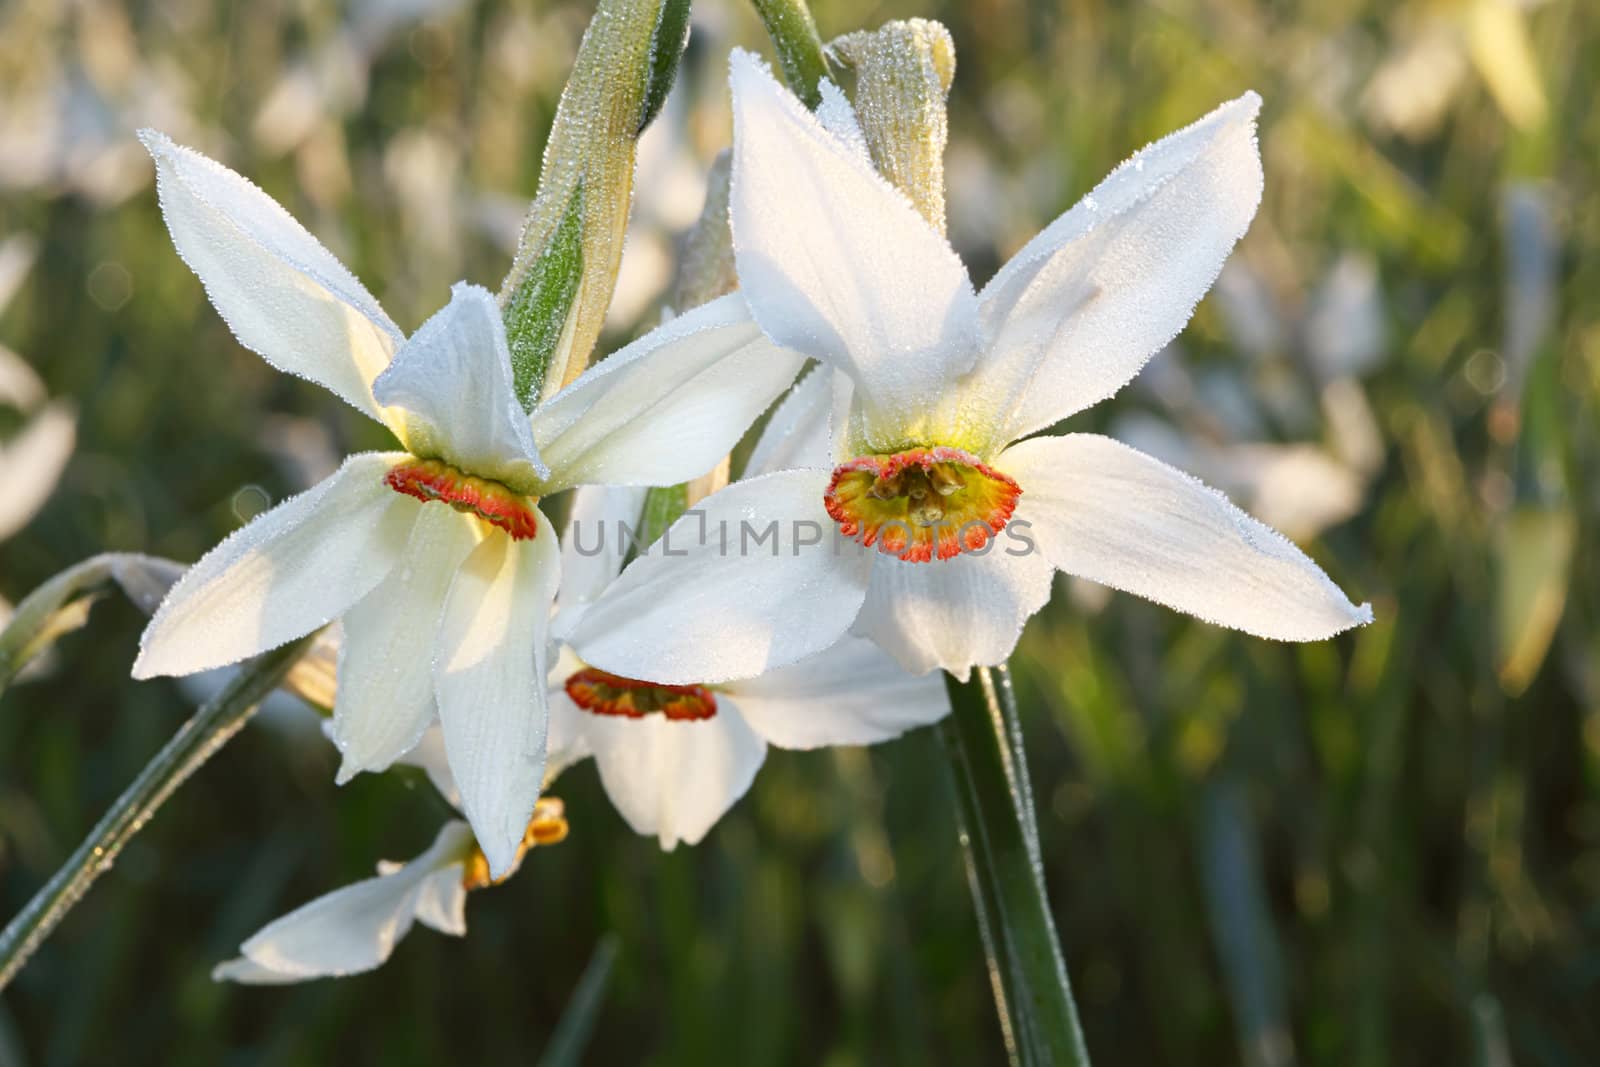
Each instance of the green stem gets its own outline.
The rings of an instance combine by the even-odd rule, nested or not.
[[[773,42],[784,78],[792,91],[813,111],[821,101],[819,82],[829,76],[828,66],[816,26],[805,0],[752,0]]]
[[[958,824],[1002,1027],[1013,1063],[1087,1067],[1089,1060],[1047,897],[1031,788],[1027,778],[1022,738],[1009,677],[1004,667],[975,670],[967,683],[946,677],[953,713],[939,726],[955,790]]]
[[[243,666],[221,693],[198,709],[147,765],[75,851],[0,934],[0,990],[4,989],[47,937],[102,873],[110,869],[124,845],[144,826],[172,793],[246,723],[258,705],[279,683],[316,638],[312,635],[263,655]]]

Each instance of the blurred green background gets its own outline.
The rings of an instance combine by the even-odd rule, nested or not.
[[[1262,92],[1266,197],[1255,225],[1177,346],[1088,422],[1179,461],[1294,535],[1379,621],[1337,641],[1298,648],[1256,641],[1068,581],[1027,630],[1015,661],[1054,905],[1093,1051],[1101,1063],[1600,1063],[1600,575],[1587,548],[1600,489],[1596,426],[1600,362],[1600,7],[1586,0],[1411,0],[885,3],[825,0],[814,7],[824,37],[915,14],[945,21],[958,45],[949,169],[951,237],[979,280],[1135,148],[1250,87]],[[514,881],[471,898],[464,941],[417,929],[375,975],[278,990],[213,985],[208,971],[268,918],[425,847],[447,810],[430,790],[387,775],[333,787],[334,750],[293,714],[272,714],[238,738],[163,811],[0,1001],[0,1064],[207,1064],[531,1062],[545,1046],[600,938],[614,931],[619,953],[585,1063],[992,1063],[1003,1059],[935,741],[926,731],[874,750],[771,754],[751,794],[699,847],[664,855],[615,816],[587,764],[561,779],[573,836],[532,856]],[[323,391],[277,374],[235,342],[169,245],[134,128],[154,124],[254,178],[345,259],[407,330],[444,302],[451,280],[498,283],[536,178],[541,145],[591,5],[583,0],[254,0],[11,0],[0,12],[0,262],[21,284],[0,316],[0,335],[78,415],[76,448],[44,509],[0,547],[0,593],[14,601],[59,568],[108,547],[190,559],[351,448],[382,446],[381,432]],[[14,914],[188,712],[191,698],[171,683],[127,680],[142,618],[110,599],[38,676],[0,702],[0,916]],[[674,98],[642,148],[634,225],[603,351],[656,322],[680,235],[699,210],[705,164],[727,141],[726,52],[767,43],[744,4],[696,0],[692,42]],[[0,438],[14,439],[43,401],[0,412]]]

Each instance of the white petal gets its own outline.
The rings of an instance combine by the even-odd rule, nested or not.
[[[1261,198],[1263,178],[1254,129],[1261,98],[1249,92],[1189,126],[1141,150],[1025,246],[984,289],[980,297],[989,349],[973,379],[978,393],[1003,422],[1003,440],[1014,440],[1112,396],[1182,329],[1252,219]]]
[[[450,766],[461,791],[463,807],[495,878],[514,868],[520,844],[540,792],[545,759],[546,719],[546,639],[549,617],[560,574],[558,542],[549,522],[539,513],[537,536],[518,542],[495,530],[463,562],[446,599],[434,666],[434,683]]]
[[[291,641],[339,617],[380,583],[401,557],[421,503],[393,491],[382,480],[400,455],[369,453],[352,456],[328,479],[270,510],[227,538],[192,567],[169,593],[143,635],[134,678],[188,674],[232,663]]]
[[[0,477],[4,478],[4,493],[0,495],[0,540],[6,539],[30,521],[54,491],[74,447],[76,420],[69,405],[53,402],[39,412],[10,440],[0,446]]]
[[[768,422],[749,459],[744,474],[746,478],[785,469],[831,467],[833,463],[830,419],[833,408],[833,381],[841,376],[825,365],[814,366],[784,399]]]
[[[431,660],[445,597],[457,570],[479,540],[474,520],[445,505],[423,505],[400,563],[383,582],[344,615],[332,736],[343,757],[337,780],[342,784],[361,771],[381,771],[417,744],[437,713],[432,684]]]
[[[834,82],[824,77],[818,84],[821,101],[816,110],[816,117],[826,131],[840,142],[866,166],[871,167],[870,151],[853,107],[848,98]]]
[[[758,59],[735,50],[731,65],[735,126],[731,217],[740,286],[762,328],[776,341],[848,371],[860,385],[873,418],[892,423],[895,415],[920,408],[972,365],[977,355],[977,303],[964,267],[953,250],[904,197],[776,83]]]
[[[1035,438],[1004,452],[998,464],[1021,484],[1035,526],[1031,532],[1049,561],[1064,571],[1133,593],[1212,622],[1260,636],[1288,640],[1318,640],[1372,620],[1369,606],[1354,606],[1311,559],[1275,531],[1243,513],[1219,493],[1192,478],[1112,439],[1089,434]]]
[[[432,929],[451,936],[465,936],[466,930],[464,913],[467,891],[463,882],[463,867],[459,864],[451,864],[431,873],[419,883],[414,911],[417,920]]]
[[[241,342],[279,369],[315,381],[374,418],[383,418],[370,394],[370,384],[386,366],[404,336],[350,272],[279,205],[244,177],[154,131],[146,130],[139,135],[157,164],[158,194],[169,230],[179,254],[201,280],[211,301]]]
[[[871,565],[870,551],[832,536],[836,528],[821,505],[828,471],[784,471],[737,483],[705,499],[670,528],[649,554],[636,559],[580,619],[569,640],[586,663],[623,676],[672,684],[701,684],[754,676],[828,648],[848,629],[860,606]]]
[[[547,492],[582,484],[669,485],[695,478],[714,467],[774,399],[791,384],[804,359],[768,341],[751,318],[743,298],[735,292],[682,314],[599,363],[533,412],[533,430],[541,453],[553,473]]]
[[[415,920],[424,887],[429,887],[428,919],[444,918],[432,878],[450,871],[458,884],[461,877],[460,856],[471,844],[471,835],[464,823],[453,821],[444,826],[427,852],[399,869],[345,887],[313,901],[267,925],[242,945],[243,960],[222,964],[213,973],[214,979],[254,982],[284,982],[353,974],[370,970],[384,963]],[[455,934],[465,928],[447,929],[441,922],[436,927]]]
[[[874,562],[870,588],[853,632],[871,638],[909,671],[920,674],[939,667],[965,681],[972,666],[991,666],[1003,663],[1012,652],[1027,620],[1049,600],[1053,569],[1041,553],[1008,531],[992,541],[984,555],[963,554],[947,560],[912,563],[881,555]],[[1019,502],[1017,519],[1025,514]]]
[[[415,746],[395,762],[422,770],[443,799],[459,811],[461,807],[460,792],[449,766],[442,729],[436,719],[425,730]]]
[[[506,483],[531,493],[548,473],[535,446],[526,415],[516,397],[504,325],[494,296],[481,287],[456,283],[449,303],[425,322],[400,348],[389,366],[373,385],[373,395],[381,405],[404,408],[407,446],[419,455],[441,458],[468,473]]]
[[[589,485],[578,488],[573,494],[566,533],[562,540],[562,577],[560,600],[563,610],[587,603],[599,595],[619,573],[631,539],[622,529],[637,530],[648,490],[642,487],[622,487]]]
[[[697,844],[721,816],[747,791],[765,756],[765,744],[746,724],[733,704],[719,695],[717,715],[706,721],[675,721],[654,713],[639,719],[588,714],[584,730],[592,746],[601,780],[614,805],[637,833],[657,836],[663,850],[672,850],[678,843]]]
[[[950,709],[942,673],[910,674],[873,642],[849,634],[829,650],[791,666],[771,671],[757,678],[728,684],[727,688],[753,729],[770,743],[782,748],[805,749],[836,745],[860,745],[880,742],[943,718]]]
[[[594,717],[578,708],[567,695],[563,686],[557,683],[553,675],[552,686],[548,693],[549,707],[549,728],[547,742],[546,782],[552,781],[568,768],[593,755],[593,751],[586,733],[588,722]]]

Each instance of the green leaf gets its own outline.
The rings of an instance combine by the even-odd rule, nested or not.
[[[80,562],[46,581],[20,603],[0,636],[0,693],[4,690],[29,663],[64,636],[85,626],[94,602],[115,582],[140,609],[150,613],[185,566],[174,561],[132,553],[104,553]]]
[[[0,934],[0,991],[10,981],[99,876],[110,869],[126,843],[144,827],[175,790],[241,728],[264,699],[317,639],[313,634],[245,663],[220,694],[197,710],[152,759],[57,872]]]
[[[1084,1067],[1089,1061],[1047,896],[1031,787],[1028,780],[1021,732],[1008,673],[1002,668],[976,668],[967,682],[945,677],[953,711],[939,726],[954,789],[958,826],[1002,1028],[1012,1060],[1021,1064]]]

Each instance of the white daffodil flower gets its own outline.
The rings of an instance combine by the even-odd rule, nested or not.
[[[732,65],[735,125],[731,222],[742,294],[769,338],[836,368],[849,387],[830,464],[779,471],[743,481],[707,499],[669,533],[681,554],[640,558],[587,613],[572,639],[586,663],[618,674],[676,683],[752,676],[824,651],[852,626],[917,673],[937,666],[959,676],[1006,659],[1027,619],[1047,601],[1055,570],[1065,571],[1255,635],[1288,640],[1318,640],[1369,620],[1302,551],[1201,483],[1125,445],[1093,433],[1028,437],[1114,394],[1183,327],[1257,209],[1264,181],[1253,129],[1260,99],[1251,92],[1139,152],[1029,243],[978,293],[954,250],[906,199],[872,169],[843,119],[813,116],[750,55],[736,52]],[[621,637],[624,623],[660,634],[648,645]],[[835,526],[848,543],[815,533]]]
[[[342,888],[317,899],[268,924],[241,945],[241,957],[219,964],[212,972],[213,980],[255,984],[282,984],[362,973],[382,965],[416,921],[447,935],[464,936],[467,893],[504,879],[490,877],[485,856],[467,824],[453,819],[443,826],[428,850],[407,864],[379,862],[377,876]],[[562,841],[568,832],[562,803],[553,797],[540,799],[517,852],[517,864],[530,848]]]
[[[618,676],[587,666],[565,648],[551,677],[549,751],[551,773],[592,755],[609,798],[635,832],[656,836],[664,850],[698,842],[749,788],[770,744],[788,750],[877,743],[941,719],[950,709],[941,675],[910,675],[871,642],[849,634],[819,656],[754,678],[716,684],[663,684]],[[628,490],[584,488],[575,495],[572,520],[563,543],[563,609],[553,624],[558,634],[617,578],[622,526],[637,521],[643,493]],[[661,635],[653,622],[621,622],[615,639],[649,648]],[[780,411],[763,440],[781,436],[784,408]],[[762,463],[778,459],[776,447],[765,447],[755,455]]]
[[[516,399],[505,330],[493,296],[479,287],[456,285],[450,303],[407,339],[345,267],[259,188],[208,158],[149,131],[142,136],[157,164],[159,196],[174,243],[240,341],[277,367],[316,382],[393,430],[405,451],[351,455],[333,476],[253,520],[199,561],[173,588],[144,635],[134,676],[184,675],[236,662],[343,619],[334,736],[345,757],[339,779],[386,767],[413,746],[437,714],[468,819],[497,877],[510,868],[539,793],[544,761],[546,633],[561,566],[556,535],[535,504],[539,496],[590,482],[657,485],[682,482],[712,468],[794,375],[801,360],[764,339],[737,295],[705,305],[611,356],[526,415]]]
[[[361,973],[382,965],[416,921],[448,935],[464,935],[467,869],[476,846],[466,823],[453,819],[441,829],[430,849],[407,864],[380,863],[378,876],[345,887],[317,899],[268,924],[241,945],[241,956],[214,967],[212,979],[253,984],[281,984]]]

